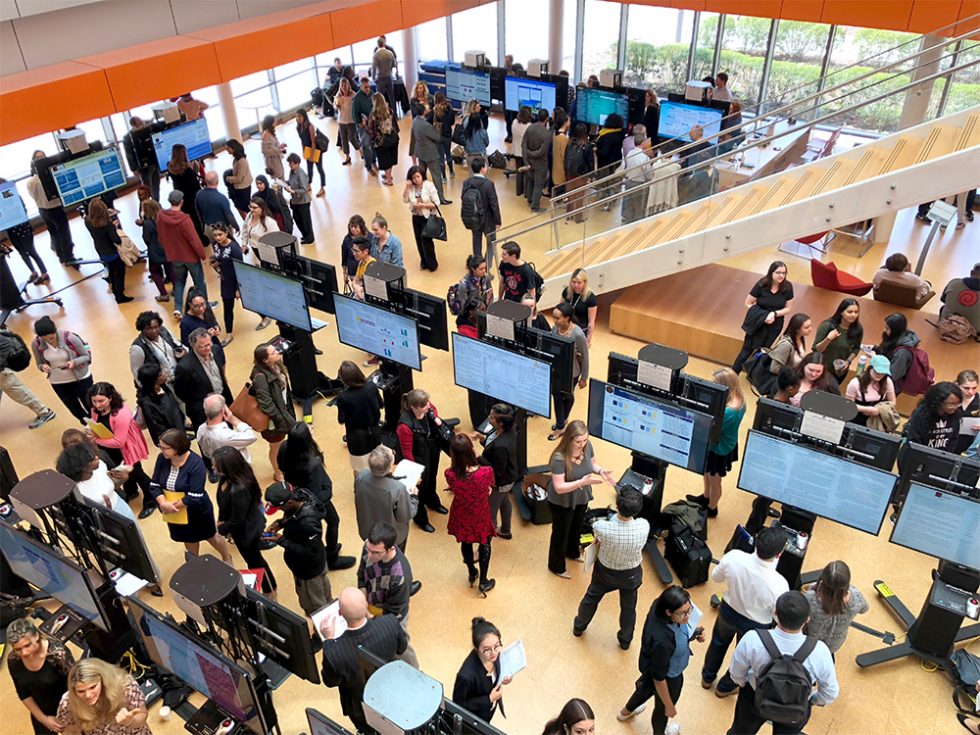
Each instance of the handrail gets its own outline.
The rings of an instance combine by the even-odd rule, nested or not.
[[[742,152],[766,146],[773,141],[800,130],[814,127],[829,120],[904,92],[918,85],[980,64],[980,59],[975,59],[912,81],[862,102],[828,114],[808,122],[748,144],[738,150]],[[674,173],[657,177],[627,191],[617,191],[606,198],[591,202],[576,211],[581,214],[629,195],[634,195],[670,178],[675,178],[708,168],[720,161],[731,156],[732,152],[726,152],[700,162],[694,166]],[[536,223],[529,227],[514,233],[504,233],[498,240],[512,239],[547,226],[555,224],[566,216],[562,213]],[[659,158],[658,163],[664,165],[664,160]],[[554,250],[563,249],[560,244]]]
[[[802,115],[839,100],[854,93],[892,80],[901,75],[910,74],[925,66],[935,64],[957,55],[957,49],[937,58],[897,72],[887,78],[876,81],[858,90],[851,90],[849,94],[827,99],[827,95],[845,87],[849,87],[867,78],[906,64],[911,60],[932,52],[938,47],[945,47],[963,40],[976,33],[977,28],[954,37],[949,38],[889,64],[869,71],[831,87],[821,89],[810,95],[767,112],[766,117],[777,116],[781,113],[793,111],[798,115]],[[617,161],[614,171],[581,187],[568,191],[550,201],[551,210],[564,207],[572,196],[581,196],[580,191],[584,188],[602,188],[614,186],[617,178],[620,183],[626,174]],[[920,36],[835,71],[823,79],[828,79],[834,75],[863,64],[867,60],[892,52],[897,48],[921,41]],[[741,123],[742,134],[733,138],[745,138],[747,134],[746,127],[751,125],[755,131],[761,116]],[[683,152],[693,150],[698,143],[692,142],[673,149],[671,153],[680,153],[683,159]],[[633,174],[655,166],[658,160],[652,157],[649,161],[631,170]],[[980,17],[980,13],[936,29],[940,31]],[[511,227],[517,227],[531,220],[541,219],[532,215],[512,224]],[[702,139],[710,140],[723,134],[731,134],[724,128]],[[672,145],[674,141],[666,141],[654,147],[654,151]],[[811,106],[800,110],[800,105],[812,99],[817,101]],[[516,237],[505,230],[498,235],[502,238]],[[952,69],[942,70],[941,76],[952,74]],[[759,101],[757,107],[769,101]],[[730,116],[725,116],[722,120],[729,120]],[[914,83],[923,83],[921,78]]]

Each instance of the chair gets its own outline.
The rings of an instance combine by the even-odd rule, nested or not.
[[[797,238],[791,241],[780,244],[777,250],[781,252],[803,258],[809,260],[813,259],[814,251],[818,252],[825,255],[828,251],[829,244],[836,238],[836,234],[829,231],[822,232]]]
[[[874,290],[874,300],[907,308],[919,310],[930,300],[935,296],[935,291],[931,290],[920,298],[916,297],[918,287],[891,282],[885,280],[880,283],[878,288]]]
[[[872,290],[872,284],[865,282],[850,274],[839,270],[833,262],[823,263],[816,259],[811,259],[811,277],[814,285],[818,287],[836,291],[854,296],[863,296]]]
[[[801,158],[804,163],[809,163],[816,160],[832,155],[837,142],[843,128],[837,128],[832,133],[830,137],[824,141],[819,139],[809,141],[806,149]]]

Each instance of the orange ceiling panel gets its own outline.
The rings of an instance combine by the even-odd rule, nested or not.
[[[706,0],[669,0],[669,6],[675,8],[680,9],[704,11],[706,7]],[[660,4],[667,4],[665,3],[657,3]]]
[[[3,112],[0,122],[0,146],[109,114],[115,109],[105,72],[101,69],[74,61],[68,61],[3,77],[0,86],[0,108]]]
[[[783,19],[810,22],[821,22],[824,0],[783,0],[780,15],[779,17]]]
[[[952,24],[958,19],[963,0],[930,0],[926,3],[922,0],[915,0],[911,14],[908,30],[919,33],[927,33],[942,27]],[[951,27],[942,35],[954,35]],[[980,3],[974,3],[976,9],[980,12]]]
[[[409,28],[435,19],[440,18],[481,5],[480,0],[408,0],[402,3],[402,19],[405,27]]]
[[[967,33],[973,30],[978,31],[972,36],[972,40],[980,40],[980,18],[970,17],[980,13],[980,4],[975,0],[963,0],[959,15],[960,19],[972,18],[964,23],[958,23],[952,34],[957,35]]]
[[[376,0],[365,4],[332,11],[330,15],[334,44],[331,48],[355,43],[369,39],[381,34],[405,28],[402,18],[402,3],[398,0]]]
[[[822,19],[824,23],[903,31],[907,30],[912,12],[913,0],[876,0],[872,2],[865,0],[824,0]]]
[[[221,81],[213,43],[190,37],[176,36],[77,59],[78,62],[104,69],[117,113],[146,103],[182,94],[187,91],[212,85]]]
[[[707,10],[712,12],[768,18],[779,18],[783,0],[707,0]]]

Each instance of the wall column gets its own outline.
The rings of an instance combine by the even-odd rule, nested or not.
[[[548,56],[550,73],[556,74],[562,69],[563,45],[564,7],[564,0],[550,0],[549,27],[549,49]]]
[[[898,129],[905,129],[924,122],[927,117],[936,80],[934,79],[916,85],[907,90]],[[912,81],[934,74],[940,70],[940,61],[946,46],[944,37],[936,35],[924,35],[921,40],[919,51],[929,50],[917,57],[914,63],[917,67],[912,74]],[[873,239],[874,244],[886,243],[890,240],[896,217],[894,212],[876,218]]]
[[[416,31],[414,26],[405,30],[402,35],[403,50],[402,51],[404,66],[404,73],[406,86],[410,94],[414,86],[418,79],[418,59],[416,43]]]
[[[225,131],[226,139],[235,139],[242,142],[241,128],[239,122],[233,94],[230,83],[224,82],[216,85],[221,110],[226,129]]]

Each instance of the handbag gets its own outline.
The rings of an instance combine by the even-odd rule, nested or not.
[[[321,130],[317,129],[315,135],[315,140],[316,148],[325,153],[329,148],[330,142],[328,137]]]
[[[462,124],[456,124],[453,129],[451,136],[452,143],[462,146],[465,145],[465,133]]]
[[[139,249],[128,235],[122,229],[116,229],[121,241],[116,247],[118,253],[121,259],[127,267],[131,267],[139,260],[142,255]]]
[[[230,409],[232,413],[255,430],[260,432],[268,430],[270,423],[270,417],[262,411],[252,391],[251,381],[247,381],[232,403]]]
[[[423,237],[427,237],[435,240],[446,241],[448,236],[446,223],[437,205],[435,213],[430,213],[427,219],[422,232]]]

